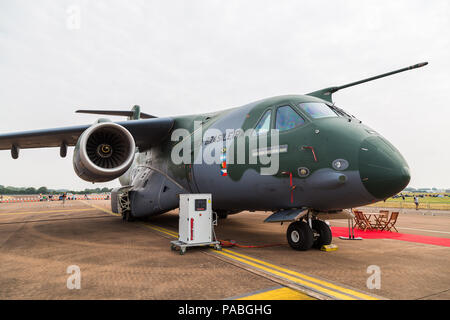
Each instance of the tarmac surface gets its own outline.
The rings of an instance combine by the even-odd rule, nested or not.
[[[388,239],[365,239],[361,241],[347,241],[334,237],[332,242],[338,246],[338,251],[324,252],[319,250],[295,251],[288,246],[285,233],[288,225],[262,223],[269,214],[264,212],[244,212],[220,221],[216,229],[217,237],[222,240],[234,240],[241,245],[280,245],[261,248],[225,248],[221,251],[205,248],[190,248],[184,256],[170,249],[170,241],[176,239],[178,224],[177,210],[145,221],[126,222],[110,212],[109,201],[83,201],[49,202],[9,203],[0,205],[0,299],[385,299],[450,299],[450,247]],[[399,232],[450,239],[450,215],[408,211],[401,212],[397,225]],[[71,274],[67,273],[68,266],[79,266],[81,273],[81,289],[67,289],[67,282]],[[368,289],[367,282],[369,277],[368,266],[379,266],[381,283],[381,289]],[[347,220],[331,220],[331,226],[346,227]],[[362,208],[372,212],[378,208]]]

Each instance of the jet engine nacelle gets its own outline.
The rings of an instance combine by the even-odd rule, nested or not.
[[[97,123],[86,129],[80,137],[75,147],[73,159],[73,164],[76,174],[85,181],[94,182],[105,182],[113,180],[125,173],[130,167],[133,162],[135,154],[135,142],[133,137],[129,131],[121,125],[110,122]]]

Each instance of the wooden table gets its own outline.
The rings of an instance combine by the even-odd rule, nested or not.
[[[376,229],[380,229],[384,228],[381,219],[382,214],[380,213],[372,212],[374,213],[363,213],[371,224],[372,227]],[[375,219],[374,224],[373,226],[371,221],[374,219],[374,221]],[[370,218],[373,217],[373,219]]]

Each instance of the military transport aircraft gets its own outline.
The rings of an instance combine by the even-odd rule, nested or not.
[[[342,89],[401,72],[425,66],[426,62],[341,86],[327,88],[304,95],[292,95],[273,97],[232,109],[204,114],[160,118],[140,112],[139,106],[134,106],[131,111],[78,110],[79,113],[126,116],[128,121],[112,122],[107,119],[99,119],[94,124],[0,134],[0,150],[10,150],[13,159],[18,159],[20,149],[28,148],[59,147],[61,158],[66,156],[68,147],[74,146],[73,167],[78,177],[91,182],[106,182],[118,178],[122,187],[113,190],[111,200],[112,211],[121,213],[125,220],[161,214],[178,207],[180,193],[212,193],[213,209],[221,218],[246,210],[261,210],[275,212],[264,221],[269,222],[293,221],[287,229],[287,239],[292,249],[305,250],[331,243],[331,230],[323,220],[350,214],[348,209],[386,199],[404,189],[410,181],[410,172],[405,160],[396,148],[378,133],[333,103],[332,94]],[[271,174],[262,174],[262,170],[270,165],[262,160],[262,156],[279,161]],[[211,163],[202,160],[202,149],[209,149],[215,161]],[[234,147],[244,140],[245,157]],[[174,161],[174,152],[177,148],[182,151],[175,152],[183,161]],[[271,144],[259,144],[263,135]],[[193,146],[190,151],[179,146]]]

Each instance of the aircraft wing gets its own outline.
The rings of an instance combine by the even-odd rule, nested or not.
[[[74,146],[77,142],[80,135],[93,124],[89,125],[83,125],[66,127],[49,129],[44,129],[0,134],[0,150],[6,150],[10,149],[14,146],[21,149],[32,148],[59,147],[64,144],[67,146]],[[137,147],[142,151],[147,149],[154,145],[160,143],[163,139],[167,137],[173,126],[174,120],[170,118],[150,118],[152,119],[135,120],[114,122],[124,127],[133,135]]]

